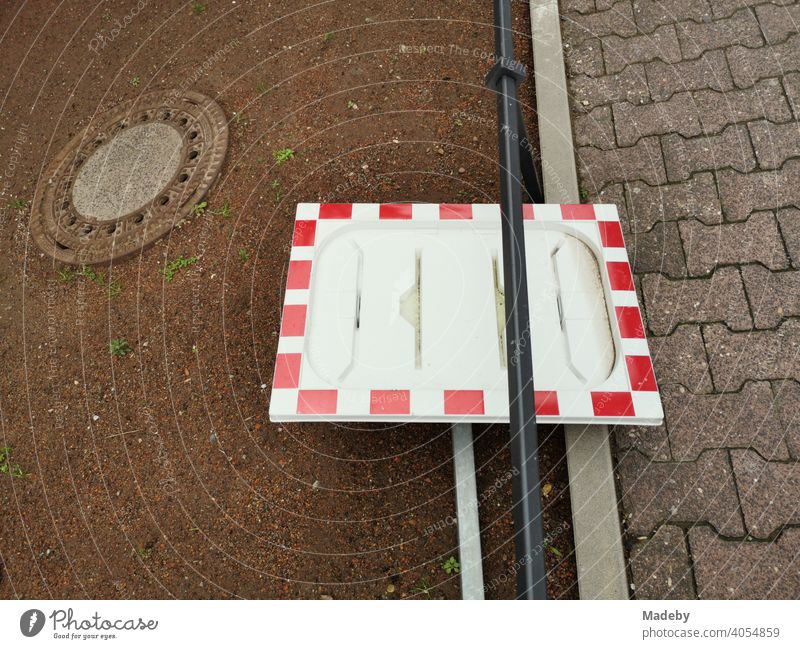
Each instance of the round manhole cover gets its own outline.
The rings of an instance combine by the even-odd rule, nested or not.
[[[192,207],[200,202],[218,175],[228,144],[228,127],[223,111],[214,100],[194,92],[160,93],[145,94],[102,115],[84,131],[70,141],[48,167],[35,195],[32,228],[33,238],[43,250],[58,260],[71,264],[93,264],[120,259],[138,252],[166,234],[192,211]]]

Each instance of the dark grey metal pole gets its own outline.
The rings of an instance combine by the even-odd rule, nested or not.
[[[524,67],[514,59],[511,7],[511,0],[494,0],[496,61],[488,80],[497,92],[499,128],[500,181],[504,267],[511,447],[512,461],[516,470],[513,482],[513,512],[515,524],[515,546],[517,578],[517,597],[521,599],[546,599],[543,528],[541,514],[539,462],[532,364],[532,349],[522,208],[522,175],[520,141],[524,136],[520,133],[521,111],[518,101],[517,86],[524,77]]]

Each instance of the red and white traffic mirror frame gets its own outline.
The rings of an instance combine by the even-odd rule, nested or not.
[[[508,422],[508,395],[502,313],[501,213],[498,205],[418,204],[298,204],[270,404],[271,420]],[[542,423],[618,424],[658,425],[663,421],[663,413],[617,210],[613,205],[536,205],[524,206],[532,323],[537,420]]]

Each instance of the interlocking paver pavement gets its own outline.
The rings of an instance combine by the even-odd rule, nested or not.
[[[800,529],[787,529],[777,540],[769,542],[757,542],[746,540],[728,540],[721,538],[711,529],[700,527],[688,531],[699,598],[711,599],[795,599],[800,591],[800,570],[797,559],[800,552]]]
[[[660,527],[653,537],[640,540],[632,547],[630,554],[631,571],[635,585],[635,593],[638,598],[689,599],[696,598],[684,529],[675,526],[665,525]]]
[[[624,524],[635,598],[800,598],[800,373],[800,8],[798,0],[562,0],[563,26],[580,184],[590,199],[618,204],[665,409],[665,424],[657,427],[616,427],[613,431]]]

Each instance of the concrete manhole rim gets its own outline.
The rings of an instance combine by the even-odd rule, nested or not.
[[[87,127],[69,141],[48,166],[38,186],[34,197],[31,230],[34,240],[42,250],[57,260],[69,264],[84,265],[118,261],[137,253],[153,244],[192,213],[193,206],[200,202],[218,177],[228,146],[229,136],[226,116],[217,102],[202,94],[190,91],[158,91],[144,94],[138,98],[124,103],[100,115]],[[79,213],[74,206],[72,189],[84,162],[124,128],[154,123],[168,124],[180,133],[182,140],[180,163],[173,177],[149,204],[114,219],[95,218]]]

